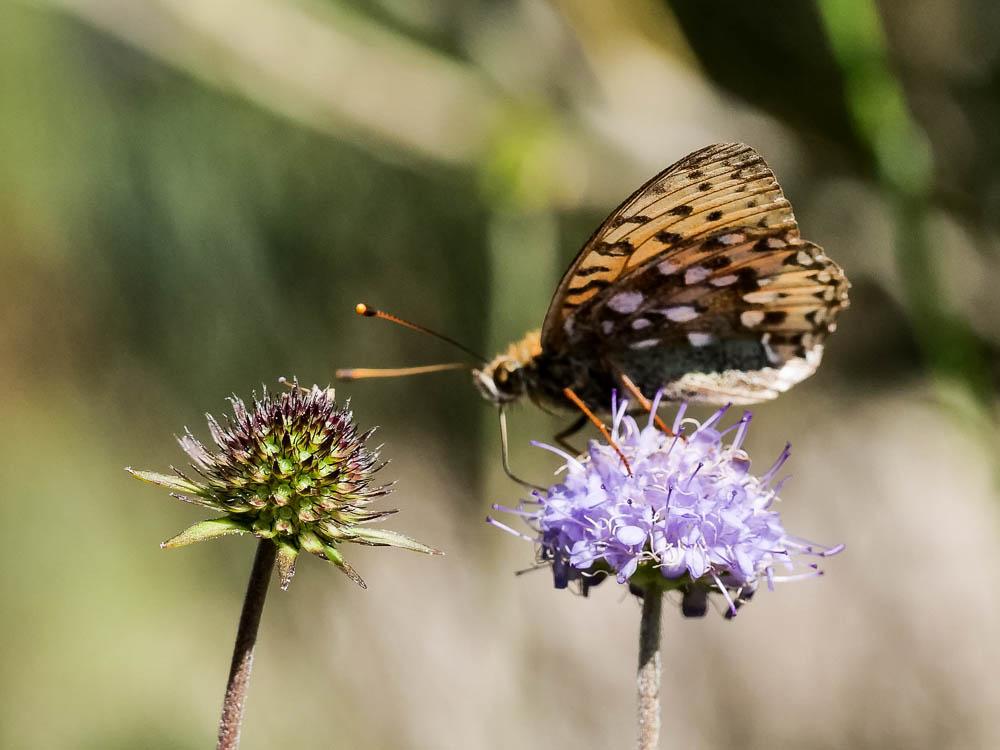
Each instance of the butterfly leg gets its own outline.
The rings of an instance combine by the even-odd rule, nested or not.
[[[579,414],[581,415],[565,428],[554,435],[554,439],[557,444],[569,452],[573,455],[579,455],[583,452],[568,442],[568,438],[580,431],[588,422],[588,417],[584,414]]]
[[[299,385],[298,380],[289,381],[286,377],[280,376],[278,379],[278,383],[292,390],[297,390],[306,394],[312,393],[310,389]],[[329,388],[325,390],[331,399],[335,398],[335,389]]]
[[[562,392],[570,402],[574,404],[591,423],[598,429],[609,445],[615,450],[622,462],[628,475],[632,475],[630,464],[624,453],[615,442],[608,428],[593,412],[577,394],[570,387],[565,387]]]
[[[501,444],[501,453],[502,467],[509,478],[527,488],[544,492],[546,488],[540,486],[526,481],[514,474],[510,466],[506,414],[503,406],[498,408]]]
[[[652,414],[653,404],[642,393],[636,384],[622,371],[612,365],[613,369],[626,391],[636,399],[642,407],[648,414]],[[658,415],[653,414],[654,421],[658,428],[668,436],[674,436],[673,432]]]

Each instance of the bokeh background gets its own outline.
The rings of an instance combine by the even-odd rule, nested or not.
[[[4,522],[0,547],[0,748],[210,748],[253,544],[240,538],[164,553],[156,544],[199,518],[197,511],[127,477],[124,465],[162,470],[182,457],[172,438],[187,425],[203,436],[203,414],[286,374],[326,385],[337,367],[410,365],[454,359],[445,345],[351,313],[359,299],[396,311],[492,353],[540,322],[560,273],[598,222],[642,181],[693,149],[736,139],[756,145],[778,174],[806,236],[822,244],[853,280],[852,300],[819,374],[776,402],[758,407],[750,448],[763,464],[791,438],[793,479],[784,490],[786,525],[810,539],[848,545],[822,579],[763,593],[735,620],[684,621],[672,606],[665,611],[665,748],[992,748],[1000,746],[1000,606],[993,577],[1000,569],[996,380],[1000,332],[1000,6],[992,0],[779,0],[747,2],[529,0],[43,0],[0,3],[0,481]],[[419,558],[394,550],[347,550],[370,587],[361,592],[329,565],[305,559],[289,592],[272,592],[263,623],[243,747],[414,748],[618,748],[632,746],[637,603],[611,584],[586,599],[553,590],[547,573],[513,576],[532,561],[531,547],[482,523],[489,504],[522,494],[499,470],[496,418],[462,373],[342,385],[363,425],[379,424],[398,489],[393,527],[447,550],[447,558]],[[511,417],[515,466],[541,481],[556,467],[527,442],[553,434],[553,419],[526,407]]]

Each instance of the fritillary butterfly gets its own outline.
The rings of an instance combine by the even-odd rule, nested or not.
[[[837,316],[848,304],[849,283],[841,269],[816,244],[802,239],[790,205],[769,167],[755,150],[743,144],[717,144],[695,151],[651,179],[618,207],[588,240],[561,280],[540,330],[533,331],[474,373],[476,385],[487,399],[501,406],[525,396],[543,406],[569,406],[563,389],[570,388],[593,410],[605,410],[609,391],[622,385],[623,374],[645,395],[663,388],[666,400],[746,404],[774,398],[813,373],[820,363],[825,338],[835,330]]]

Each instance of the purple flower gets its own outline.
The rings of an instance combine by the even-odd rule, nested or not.
[[[612,438],[629,463],[627,467],[613,446],[591,440],[587,454],[577,459],[552,446],[536,443],[564,458],[563,480],[512,509],[497,505],[493,508],[523,517],[535,535],[522,534],[492,518],[486,519],[492,524],[538,544],[542,561],[551,562],[556,588],[564,588],[572,581],[580,581],[584,591],[610,573],[639,591],[648,586],[681,590],[685,615],[700,616],[706,611],[708,592],[717,591],[726,599],[729,617],[754,593],[761,577],[773,588],[773,583],[822,575],[815,562],[800,564],[803,558],[828,556],[839,552],[844,545],[830,548],[812,544],[787,534],[773,505],[782,484],[774,480],[791,453],[788,444],[770,468],[758,477],[750,472],[750,458],[742,448],[752,415],[747,411],[737,423],[722,431],[716,428],[729,407],[722,408],[703,423],[684,417],[686,405],[679,406],[670,436],[657,428],[651,415],[644,428],[626,414],[628,402],[617,403],[612,399]]]

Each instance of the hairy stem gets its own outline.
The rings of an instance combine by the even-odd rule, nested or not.
[[[638,706],[638,750],[654,750],[659,747],[660,721],[660,703],[661,661],[660,655],[662,592],[656,587],[650,587],[643,593],[643,599],[639,638],[639,658],[637,676]]]
[[[217,750],[235,750],[239,747],[240,731],[248,689],[258,628],[276,558],[277,548],[271,541],[262,538],[258,545],[246,592],[237,632],[229,676],[219,726]]]

